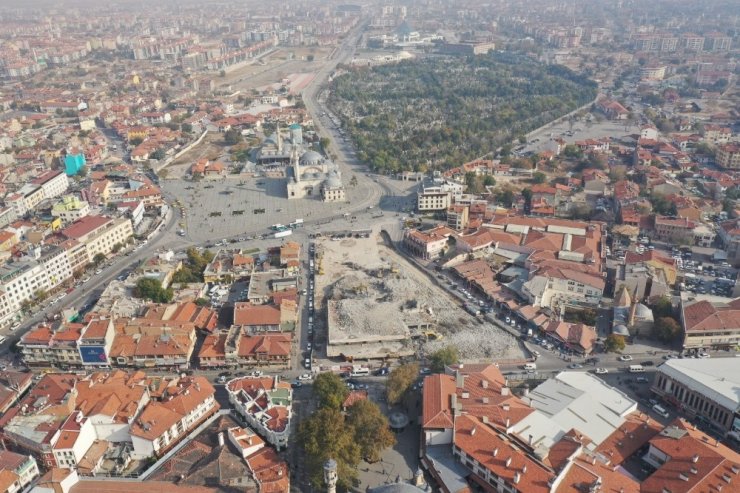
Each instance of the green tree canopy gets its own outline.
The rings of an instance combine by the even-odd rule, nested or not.
[[[224,133],[224,143],[228,145],[236,145],[242,142],[243,138],[239,131],[235,129],[230,129]]]
[[[394,405],[400,402],[406,392],[411,386],[418,376],[419,372],[418,364],[414,363],[410,363],[399,366],[390,372],[386,383],[387,399],[389,404]]]
[[[681,338],[682,334],[682,329],[680,323],[675,319],[671,317],[662,317],[655,320],[654,332],[657,338],[662,341],[668,343],[675,342]]]
[[[454,346],[447,346],[440,349],[431,354],[429,358],[430,368],[435,372],[443,372],[447,366],[459,363],[459,350]]]
[[[133,292],[134,296],[140,298],[149,299],[157,303],[169,303],[173,298],[174,294],[172,288],[164,289],[160,281],[153,278],[143,277],[138,280]]]
[[[337,409],[326,407],[318,410],[300,423],[298,434],[298,440],[304,452],[303,459],[306,465],[311,483],[316,490],[324,490],[323,471],[323,464],[330,458],[337,462],[338,486],[339,491],[349,491],[355,484],[357,477],[357,466],[361,459],[361,447],[355,440],[354,428],[347,424],[341,412]]]
[[[338,375],[330,372],[325,372],[318,375],[314,381],[313,386],[313,391],[317,398],[320,407],[325,408],[340,409],[342,404],[348,395],[349,391],[346,385]]]
[[[359,445],[361,452],[363,458],[369,462],[376,462],[380,460],[382,451],[395,443],[395,438],[389,427],[388,419],[382,412],[377,404],[367,399],[356,401],[348,410],[347,419],[349,424],[354,431],[354,441]]]
[[[605,341],[605,349],[609,352],[615,352],[623,350],[625,347],[625,341],[623,336],[615,334],[610,334]]]
[[[546,182],[547,177],[544,173],[540,172],[535,172],[532,177],[532,182],[536,184],[542,184]]]

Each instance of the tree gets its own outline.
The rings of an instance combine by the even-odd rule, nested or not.
[[[181,131],[187,133],[191,133],[193,130],[192,124],[188,123],[182,123],[180,129],[181,127]]]
[[[369,462],[377,462],[381,457],[381,452],[386,448],[395,444],[395,438],[389,428],[389,424],[387,418],[382,412],[377,404],[367,399],[362,399],[353,404],[348,410],[347,419],[348,424],[353,428],[355,442],[359,445],[362,457]]]
[[[164,289],[160,281],[152,278],[143,277],[137,281],[137,283],[133,291],[133,295],[138,298],[149,299],[156,303],[167,303],[171,301],[174,295],[173,290],[170,288]]]
[[[357,186],[358,182],[356,175],[353,175],[350,180],[350,186],[355,187]]]
[[[673,312],[673,307],[671,301],[669,297],[664,295],[656,301],[652,309],[653,311],[655,321],[656,320],[663,317],[671,317]]]
[[[524,135],[520,135],[518,138],[519,143],[522,144],[526,144],[527,140],[526,136]]]
[[[337,374],[328,372],[318,374],[313,384],[313,391],[317,398],[320,407],[325,408],[340,409],[350,391],[342,380]]]
[[[300,423],[298,434],[298,441],[304,452],[303,459],[307,468],[310,481],[315,489],[324,491],[323,472],[323,464],[330,458],[336,461],[338,480],[337,484],[339,491],[348,491],[354,486],[357,476],[357,466],[361,459],[361,448],[356,442],[353,428],[348,425],[340,411],[333,408],[321,408]]]
[[[111,249],[113,253],[116,253],[120,251],[123,246],[123,244],[119,242],[113,245]]]
[[[166,169],[161,169],[158,174],[161,179],[165,179],[168,177],[169,171]]]
[[[535,172],[533,175],[532,179],[533,183],[537,184],[541,184],[546,182],[547,177],[544,173],[540,172]]]
[[[129,144],[133,146],[137,146],[141,144],[143,141],[144,140],[140,137],[137,137],[129,139]]]
[[[563,150],[563,155],[568,158],[575,158],[580,159],[583,155],[583,151],[579,147],[572,144],[567,144]]]
[[[204,306],[208,306],[209,303],[209,299],[200,297],[195,300],[195,304],[202,307]]]
[[[150,156],[150,158],[158,161],[164,159],[166,155],[166,153],[164,149],[160,148],[154,151]]]
[[[496,185],[496,181],[494,177],[490,175],[486,175],[483,179],[483,185],[486,187],[491,187]]]
[[[429,356],[430,368],[435,372],[443,372],[447,366],[459,363],[459,353],[457,348],[453,346],[447,346],[434,352]]]
[[[322,149],[326,152],[327,151],[330,144],[330,139],[326,137],[321,137],[319,140],[319,144]]]
[[[607,352],[613,352],[622,351],[625,347],[625,341],[623,336],[615,334],[610,334],[605,341],[605,348]]]
[[[670,343],[674,342],[680,338],[682,334],[682,329],[680,323],[671,317],[661,317],[656,320],[654,328],[654,333],[658,339],[666,343]]]
[[[399,402],[418,376],[419,370],[418,364],[414,363],[410,363],[399,366],[389,374],[386,385],[387,400],[390,405],[394,405]]]
[[[231,129],[226,131],[224,135],[224,140],[225,144],[230,145],[236,145],[242,142],[243,138],[239,132],[235,129]]]
[[[33,294],[33,299],[38,302],[41,302],[48,298],[48,293],[46,290],[42,289],[37,289]]]
[[[101,253],[98,253],[94,256],[93,261],[94,265],[97,266],[99,265],[106,260],[106,256],[105,255]]]

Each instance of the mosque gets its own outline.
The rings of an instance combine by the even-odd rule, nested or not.
[[[303,143],[301,126],[297,124],[289,126],[290,136],[289,142],[284,143],[279,126],[274,134],[265,140],[257,155],[257,163],[265,173],[285,177],[286,194],[289,199],[315,198],[327,202],[344,202],[346,198],[345,189],[343,184],[339,167],[333,162],[315,151],[306,148]]]

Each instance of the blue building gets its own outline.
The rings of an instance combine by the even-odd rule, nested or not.
[[[86,162],[85,158],[84,153],[78,152],[80,153],[69,153],[65,156],[64,160],[65,166],[65,173],[69,176],[74,176],[85,166]]]

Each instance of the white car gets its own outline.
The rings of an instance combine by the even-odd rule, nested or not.
[[[604,368],[596,368],[595,371],[596,374],[606,374],[608,373],[608,369]]]
[[[705,353],[707,352],[703,352],[698,354],[698,358],[704,359],[712,357],[709,355],[711,354]]]
[[[298,377],[298,380],[303,381],[311,380],[312,376],[308,373],[304,373]]]
[[[620,361],[631,361],[633,360],[632,356],[628,355],[621,355],[619,358]]]

